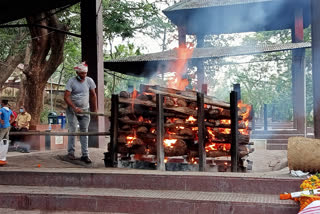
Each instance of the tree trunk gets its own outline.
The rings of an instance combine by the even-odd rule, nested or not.
[[[26,94],[24,104],[27,110],[32,115],[31,126],[40,123],[40,115],[43,108],[43,93],[48,80],[62,62],[63,60],[63,51],[66,35],[62,33],[53,31],[46,29],[32,26],[32,24],[39,24],[45,26],[49,26],[57,29],[66,31],[67,30],[65,26],[58,23],[57,17],[50,12],[46,12],[31,17],[27,17],[27,21],[30,26],[29,28],[32,39],[31,54],[30,62],[24,71],[26,78]]]

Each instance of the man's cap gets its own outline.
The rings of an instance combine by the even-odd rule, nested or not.
[[[84,62],[83,62],[79,64],[74,67],[75,70],[79,72],[88,72],[88,65]]]

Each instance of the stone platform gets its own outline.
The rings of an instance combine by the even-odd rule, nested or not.
[[[270,175],[263,173],[232,173],[166,172],[143,170],[105,169],[47,169],[43,168],[27,169],[1,168],[0,175],[0,207],[8,209],[30,210],[65,211],[117,213],[195,213],[234,214],[251,213],[296,214],[300,208],[292,201],[279,201],[279,193],[298,191],[302,179],[292,178],[288,176]]]

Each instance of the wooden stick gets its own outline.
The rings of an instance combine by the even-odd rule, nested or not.
[[[46,135],[53,136],[99,136],[110,135],[110,132],[56,132],[34,131],[29,131],[25,132],[10,132],[9,135],[12,136],[16,136],[20,135],[29,136],[33,135],[36,136]]]
[[[107,117],[111,116],[103,113],[91,112],[82,112],[78,114],[88,114],[94,116],[103,116]]]

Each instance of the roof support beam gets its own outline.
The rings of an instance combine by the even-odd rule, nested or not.
[[[104,112],[104,78],[103,55],[103,38],[102,11],[102,0],[81,0],[81,24],[82,46],[82,60],[87,62],[88,66],[88,74],[95,82],[97,86],[96,90],[98,103],[97,105],[98,109],[98,112]],[[92,117],[89,127],[89,132],[105,132],[105,117]],[[105,146],[104,144],[105,140],[104,136],[89,136],[89,147],[100,147]]]
[[[312,0],[311,2],[312,26],[312,63],[313,85],[313,92],[314,114],[314,130],[315,138],[320,139],[320,92],[319,88],[320,78],[320,12],[319,14],[320,8],[320,1],[318,0]]]
[[[296,128],[299,133],[306,135],[306,88],[305,65],[305,49],[297,49],[292,51],[292,92],[293,110],[294,128]],[[295,43],[304,42],[304,30],[303,21],[304,17],[302,8],[296,8],[294,20],[294,25],[292,29],[292,42]]]
[[[202,59],[198,59],[196,60],[197,72],[197,88],[199,92],[203,92],[202,89],[202,87],[205,82],[205,77],[204,60]],[[203,48],[204,46],[204,35],[202,34],[197,34],[197,48]]]

